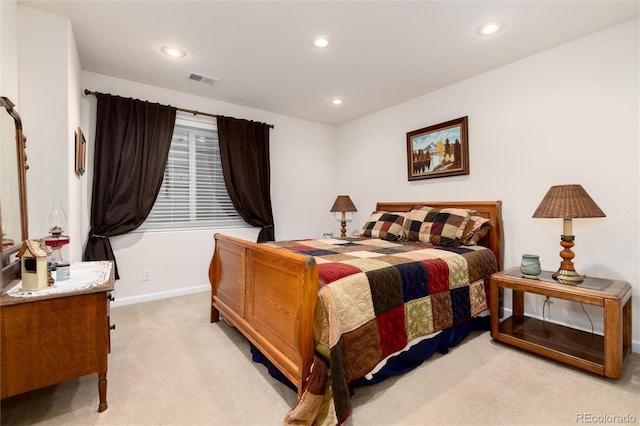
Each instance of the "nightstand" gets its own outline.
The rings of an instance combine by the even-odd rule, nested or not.
[[[496,340],[594,373],[613,378],[621,378],[623,361],[631,350],[631,321],[632,317],[631,286],[626,282],[609,279],[588,277],[579,285],[560,284],[551,277],[551,272],[543,271],[538,280],[524,278],[518,267],[492,274],[490,284],[491,336]],[[604,335],[598,335],[525,315],[524,308],[524,293],[531,293],[574,302],[604,307]],[[512,315],[500,322],[498,301],[500,288],[512,289]]]

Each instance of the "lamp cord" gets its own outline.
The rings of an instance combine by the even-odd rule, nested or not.
[[[551,317],[551,305],[553,302],[551,301],[549,296],[546,296],[543,306],[542,318],[544,322],[545,320],[546,322],[545,313],[545,308],[547,305],[548,303],[549,309],[549,321]]]
[[[594,334],[594,328],[593,323],[590,317],[585,308],[583,303],[580,303],[581,307],[583,311],[587,317],[590,323],[591,327],[591,334]]]
[[[548,311],[548,318],[550,321],[551,315],[551,306],[552,302],[549,296],[546,296],[543,306],[542,317],[543,321],[547,321],[547,318],[545,316],[545,308],[547,305],[549,306]],[[582,309],[590,323],[591,329],[591,334],[594,334],[594,326],[592,320],[589,315],[585,308],[583,303],[579,303]]]

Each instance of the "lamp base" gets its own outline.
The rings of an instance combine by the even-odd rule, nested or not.
[[[557,281],[564,284],[571,284],[576,285],[581,283],[584,281],[585,275],[580,275],[574,270],[559,269],[558,271],[552,274],[552,278]]]
[[[574,235],[567,235],[563,234],[561,237],[561,245],[563,249],[560,253],[561,258],[563,259],[561,263],[558,271],[552,274],[552,278],[557,281],[564,284],[571,284],[576,285],[582,283],[585,277],[584,275],[581,275],[576,272],[572,260],[576,255],[570,250],[574,245]]]
[[[65,245],[70,243],[70,238],[67,236],[59,234],[52,235],[45,237],[44,240],[45,245],[52,248],[51,263],[61,264],[65,262],[62,257],[60,249]]]
[[[346,220],[342,220],[341,223],[341,237],[346,237],[347,233],[346,224],[347,223]],[[344,213],[343,214],[344,216]]]

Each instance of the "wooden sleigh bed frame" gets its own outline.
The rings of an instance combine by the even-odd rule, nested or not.
[[[317,263],[313,257],[291,252],[215,233],[215,247],[209,270],[209,276],[212,288],[210,322],[218,322],[221,313],[227,322],[236,327],[298,390],[299,397],[302,393],[314,359],[313,321],[319,284]],[[492,250],[498,262],[498,269],[502,270],[503,250],[503,230],[501,212],[501,201],[458,201],[454,202],[378,202],[376,211],[409,211],[415,206],[426,205],[438,208],[461,208],[475,210],[482,216],[492,220],[494,225],[479,244]]]

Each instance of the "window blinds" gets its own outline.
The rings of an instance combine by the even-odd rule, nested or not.
[[[163,181],[160,191],[150,215],[140,229],[221,228],[232,228],[249,226],[239,215],[233,206],[226,189],[222,172],[217,131],[215,119],[195,117],[180,114],[177,118]]]

